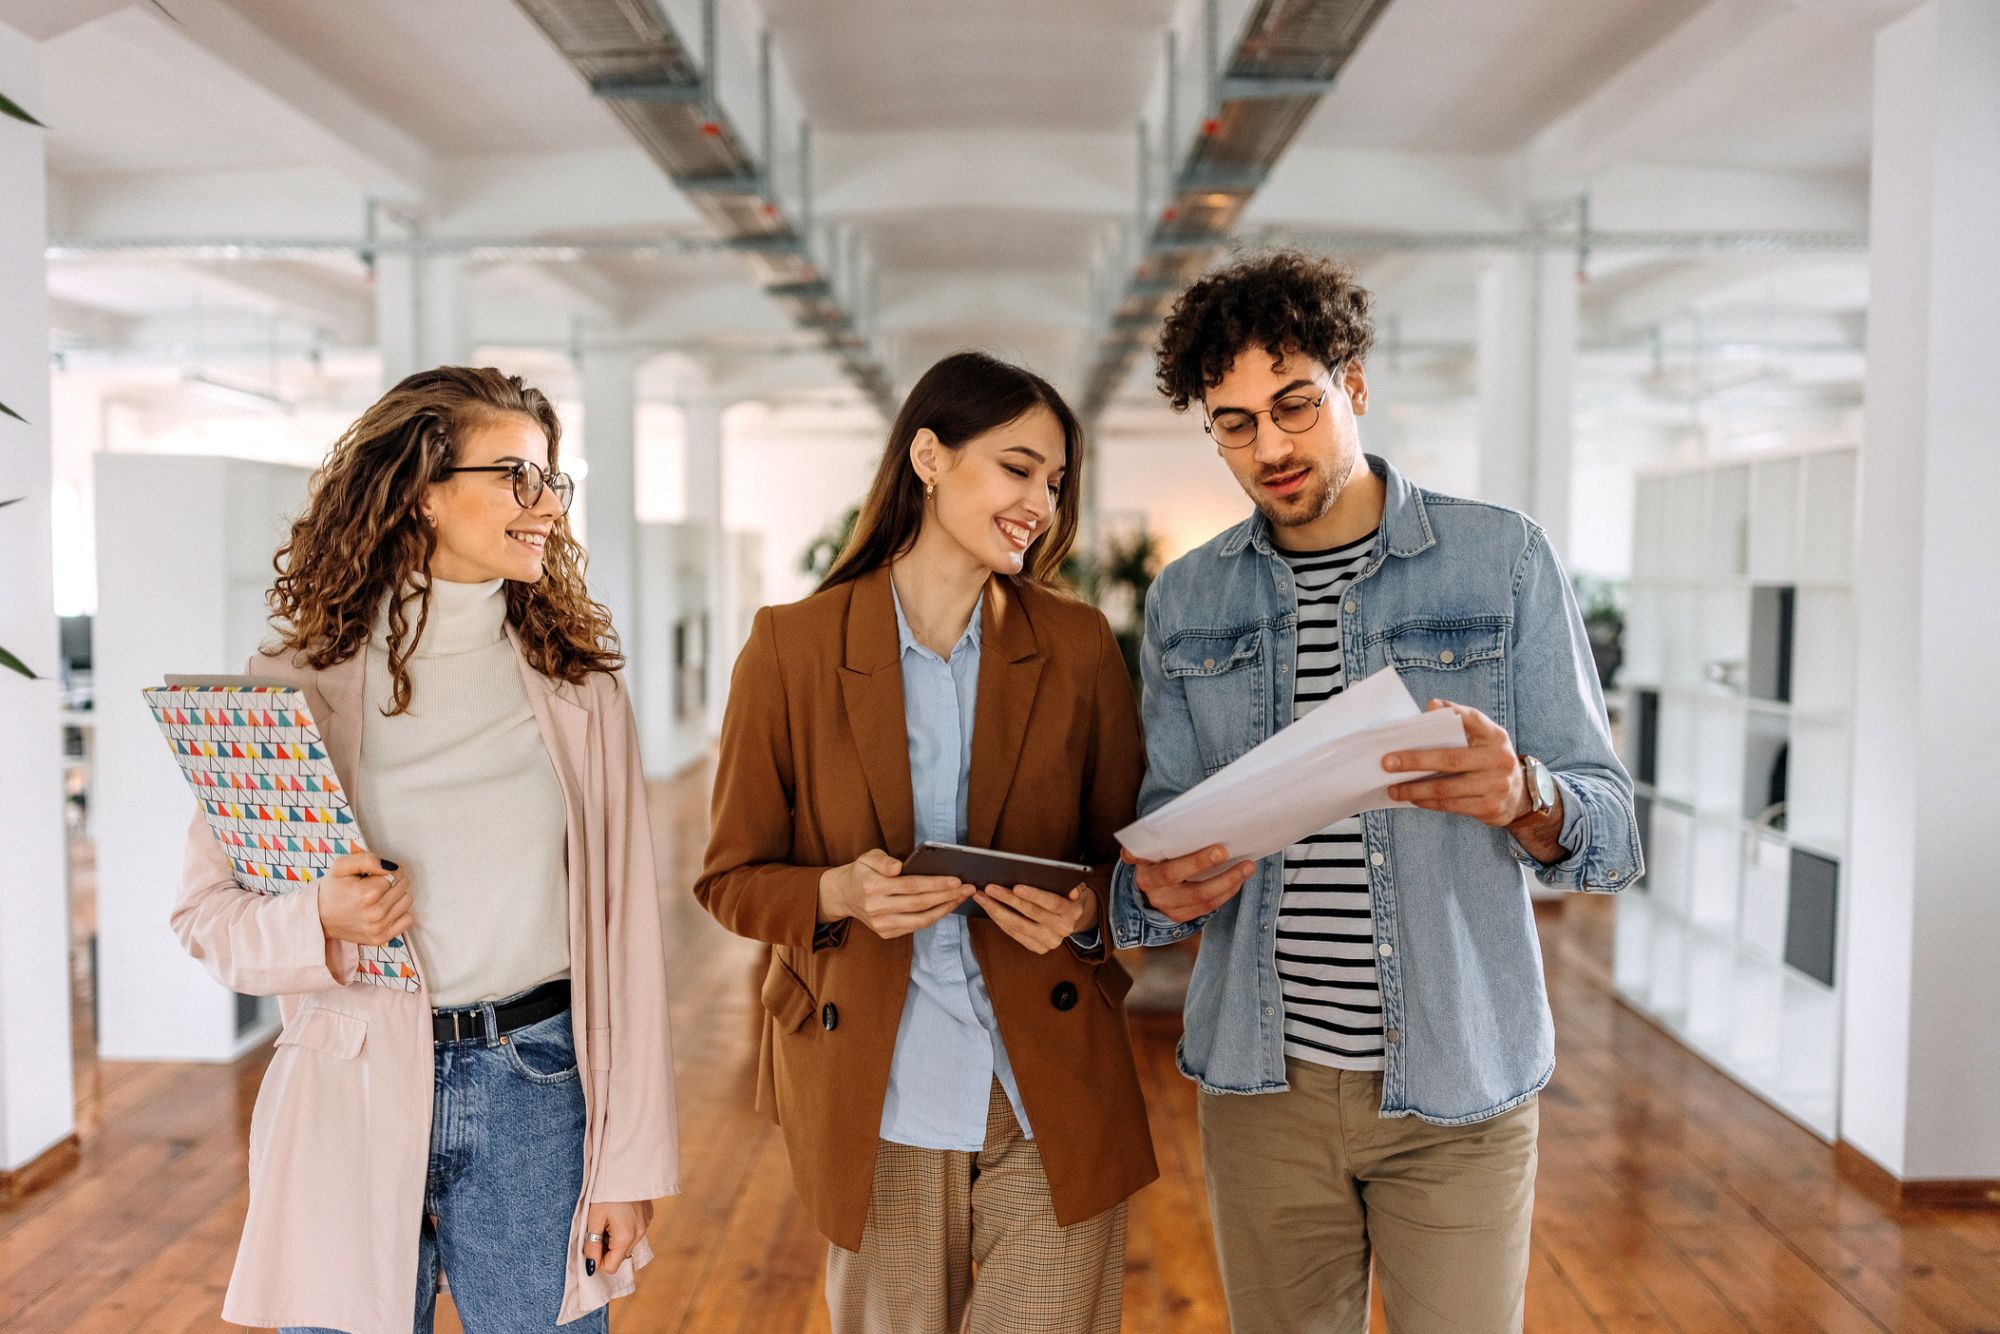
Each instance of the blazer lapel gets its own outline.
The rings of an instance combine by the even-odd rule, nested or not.
[[[534,669],[522,653],[518,634],[511,623],[505,628],[515,651],[526,694],[572,816],[583,809],[582,781],[588,743],[589,712],[583,705],[567,697],[564,683],[549,678]]]
[[[319,671],[306,670],[303,686],[314,697],[309,700],[336,773],[345,788],[351,807],[355,793],[354,780],[358,773],[364,724],[365,659],[365,648],[344,661]]]
[[[844,657],[838,673],[849,724],[886,852],[901,860],[914,849],[914,814],[900,653],[887,566],[860,577],[853,583],[846,621]]]
[[[971,846],[990,847],[1022,750],[1043,665],[1033,628],[1009,582],[995,577],[988,582],[982,617],[982,644],[968,796],[967,836]]]

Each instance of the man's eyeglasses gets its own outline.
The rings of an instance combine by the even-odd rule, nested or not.
[[[1288,434],[1298,434],[1310,429],[1317,421],[1320,408],[1331,388],[1323,388],[1316,397],[1308,397],[1302,394],[1288,395],[1277,400],[1269,409],[1253,412],[1237,409],[1224,409],[1204,419],[1204,428],[1221,447],[1233,449],[1247,447],[1255,441],[1258,433],[1258,417],[1268,415],[1278,429]]]
[[[457,466],[446,469],[446,475],[469,472],[494,472],[510,474],[514,498],[523,509],[534,509],[546,488],[554,493],[563,512],[567,513],[574,498],[575,481],[563,472],[548,473],[537,464],[526,460],[514,463],[476,466]]]

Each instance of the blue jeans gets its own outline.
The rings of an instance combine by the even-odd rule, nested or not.
[[[433,1331],[440,1268],[447,1276],[465,1334],[537,1334],[555,1329],[565,1286],[565,1261],[573,1212],[582,1190],[585,1107],[569,1011],[493,1040],[477,1037],[436,1045],[433,1124],[415,1299],[413,1334]],[[607,1306],[560,1328],[572,1334],[607,1334]],[[289,1327],[280,1334],[340,1334],[326,1329]]]

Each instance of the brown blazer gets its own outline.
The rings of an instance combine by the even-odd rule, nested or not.
[[[859,1250],[868,1210],[881,1116],[913,953],[910,936],[887,940],[849,920],[814,948],[820,874],[876,847],[903,858],[913,850],[914,822],[899,644],[887,568],[789,605],[760,609],[732,680],[713,795],[712,836],[695,895],[730,930],[774,946],[761,993],[764,1011],[757,1106],[783,1127],[797,1190],[819,1229],[840,1247]],[[967,814],[970,844],[1095,865],[1101,885],[1118,850],[1113,833],[1132,819],[1144,760],[1131,684],[1106,620],[1098,610],[1037,587],[995,577],[986,592]],[[971,937],[1042,1157],[1058,1221],[1067,1227],[1112,1207],[1158,1176],[1122,1006],[1131,978],[1102,948],[1087,957],[1067,946],[1036,956],[984,919],[972,919]]]

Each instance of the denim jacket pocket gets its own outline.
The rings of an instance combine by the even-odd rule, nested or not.
[[[1509,623],[1504,617],[1461,621],[1430,620],[1407,622],[1381,635],[1387,664],[1393,666],[1421,707],[1434,698],[1473,707],[1506,726],[1506,645]]]
[[[1169,641],[1162,650],[1161,665],[1165,676],[1177,683],[1184,696],[1203,770],[1210,775],[1251,749],[1261,737],[1258,722],[1266,693],[1264,646],[1267,630],[1259,625],[1246,630],[1224,631],[1186,630]]]

